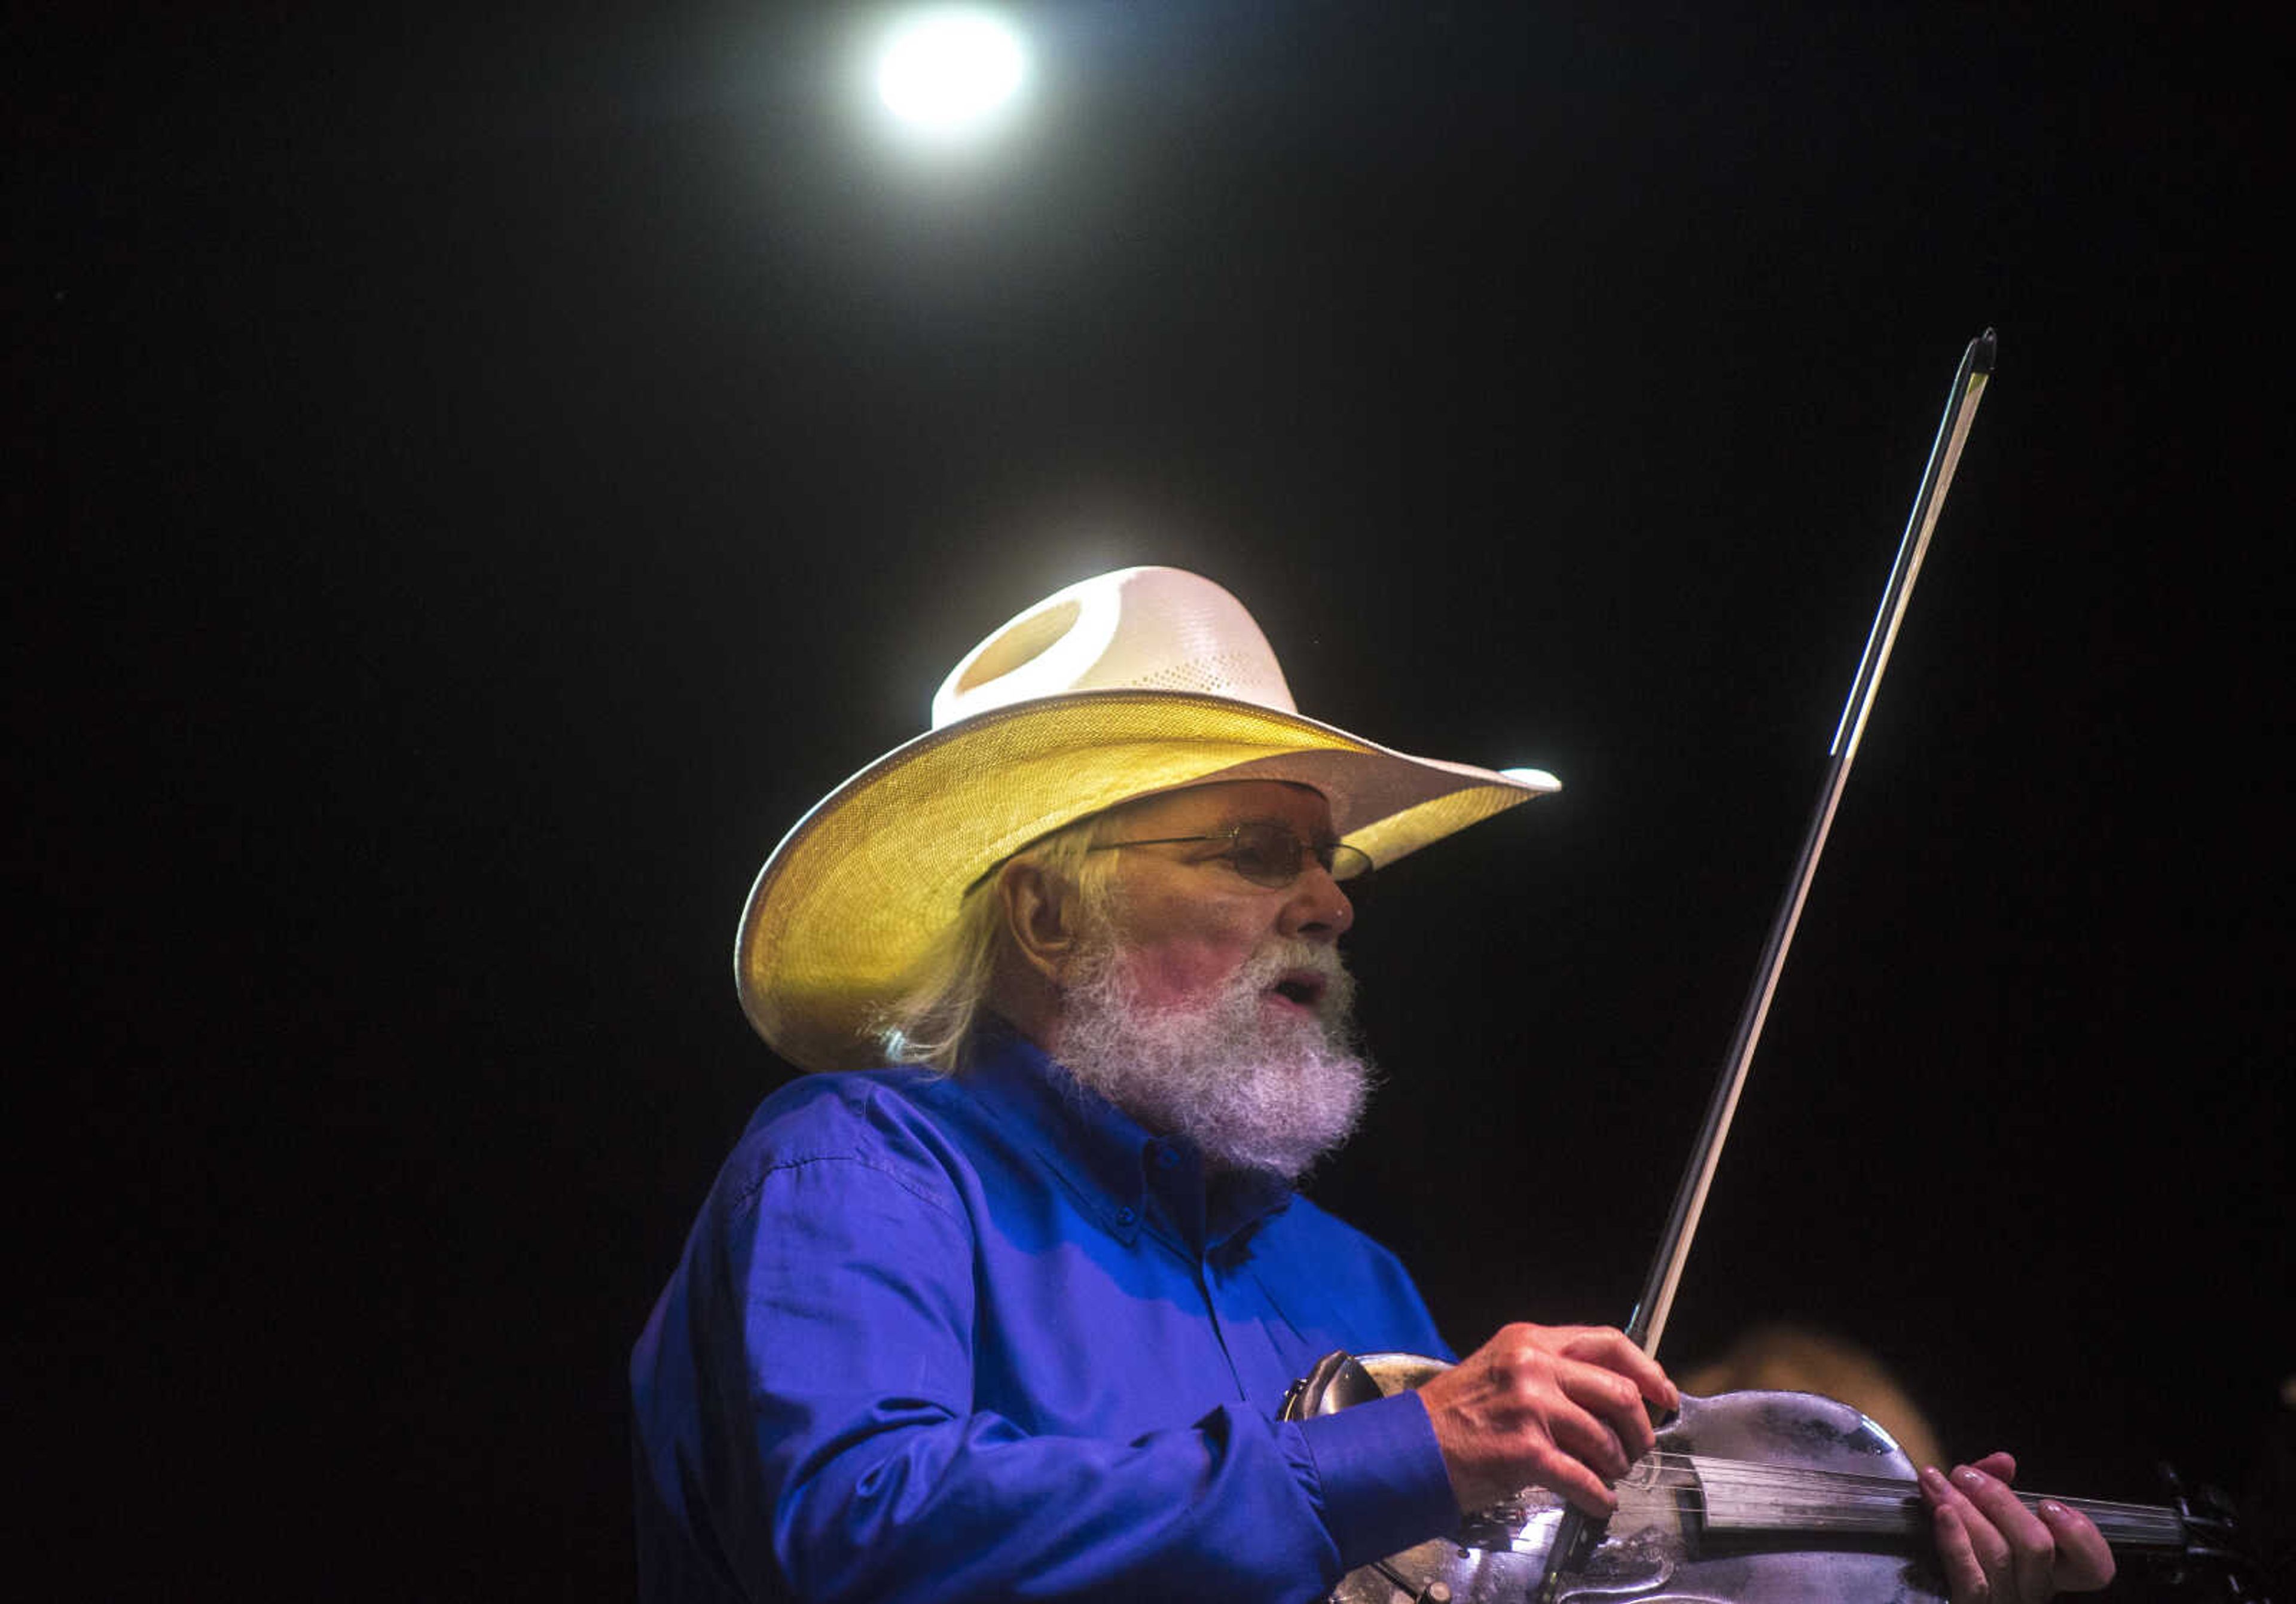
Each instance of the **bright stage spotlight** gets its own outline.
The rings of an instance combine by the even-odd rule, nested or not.
[[[1004,20],[985,10],[966,6],[941,6],[922,11],[899,21],[886,34],[874,78],[880,101],[899,122],[918,133],[939,139],[955,139],[987,130],[1011,107],[1027,75],[1027,55],[1018,34]]]

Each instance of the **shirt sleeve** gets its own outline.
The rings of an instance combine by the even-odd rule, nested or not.
[[[1324,1594],[1347,1568],[1439,1532],[1456,1515],[1424,1409],[1414,1397],[1393,1398],[1304,1425],[1276,1422],[1234,1404],[1126,1442],[1027,1434],[1004,1418],[972,1410],[973,1247],[971,1225],[953,1193],[935,1188],[931,1168],[865,1151],[773,1166],[722,1219],[726,1320],[713,1322],[731,1346],[711,1357],[722,1386],[745,1393],[741,1434],[715,1461],[712,1494],[728,1561],[752,1597],[783,1597],[783,1584],[806,1600],[1305,1600]]]

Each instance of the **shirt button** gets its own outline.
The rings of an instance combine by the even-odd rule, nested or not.
[[[1180,1161],[1180,1156],[1177,1150],[1170,1147],[1159,1147],[1157,1153],[1156,1162],[1160,1168],[1168,1169],[1175,1167]]]
[[[1134,1223],[1137,1218],[1136,1212],[1132,1207],[1120,1207],[1117,1213],[1117,1219],[1120,1224],[1128,1226]]]

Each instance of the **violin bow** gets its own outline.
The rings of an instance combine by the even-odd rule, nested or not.
[[[1779,978],[1887,663],[1994,363],[1997,340],[1989,328],[1970,343],[1962,356],[1915,500],[1830,749],[1829,759],[1792,876],[1777,909],[1700,1135],[1677,1191],[1666,1229],[1626,1334],[1654,1358],[1716,1167],[1739,1101]]]

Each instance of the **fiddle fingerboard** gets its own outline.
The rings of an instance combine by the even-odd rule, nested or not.
[[[1931,1524],[1928,1509],[1914,1482],[1895,1478],[1853,1476],[1689,1454],[1686,1462],[1696,1477],[1696,1487],[1686,1491],[1710,1530],[1771,1530],[1904,1535],[1925,1533]],[[2176,1510],[2163,1507],[2056,1497],[2053,1501],[2086,1514],[2115,1550],[2178,1551],[2187,1545],[2186,1526]],[[2035,1510],[2045,1495],[2019,1493],[2019,1502]]]

